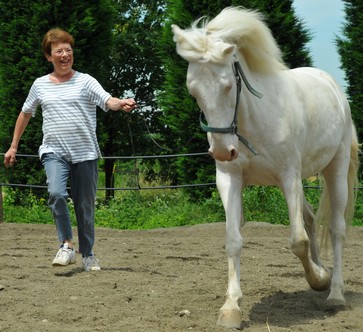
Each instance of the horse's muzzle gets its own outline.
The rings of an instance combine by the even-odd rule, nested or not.
[[[238,155],[238,151],[232,144],[227,151],[217,151],[212,148],[209,149],[208,152],[211,157],[216,160],[221,161],[231,161],[237,159]]]

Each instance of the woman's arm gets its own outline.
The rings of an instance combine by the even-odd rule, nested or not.
[[[32,113],[25,113],[21,111],[16,122],[12,141],[11,145],[9,149],[6,153],[4,157],[4,163],[5,167],[8,167],[13,165],[16,161],[16,155],[18,147],[19,142],[31,117]]]

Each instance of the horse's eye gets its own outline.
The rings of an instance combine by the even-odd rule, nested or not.
[[[228,83],[228,85],[227,83],[224,87],[224,92],[227,94],[231,91],[232,87],[232,85]]]

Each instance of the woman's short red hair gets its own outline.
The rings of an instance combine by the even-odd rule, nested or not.
[[[53,28],[48,31],[45,35],[43,39],[42,46],[42,50],[44,55],[51,55],[51,46],[52,44],[61,42],[64,43],[69,43],[71,46],[73,50],[74,46],[74,39],[72,35],[65,31],[59,28]]]

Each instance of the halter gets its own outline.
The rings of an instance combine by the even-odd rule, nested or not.
[[[220,128],[212,127],[208,126],[203,112],[201,111],[199,119],[201,129],[206,132],[219,133],[229,133],[237,135],[239,141],[243,143],[254,155],[257,155],[257,151],[254,148],[245,138],[238,134],[237,129],[237,111],[240,98],[241,89],[242,85],[241,80],[242,79],[248,90],[255,96],[261,99],[263,95],[257,91],[251,86],[246,77],[238,60],[233,62],[233,68],[235,76],[237,87],[236,100],[234,116],[232,123],[230,127]]]

